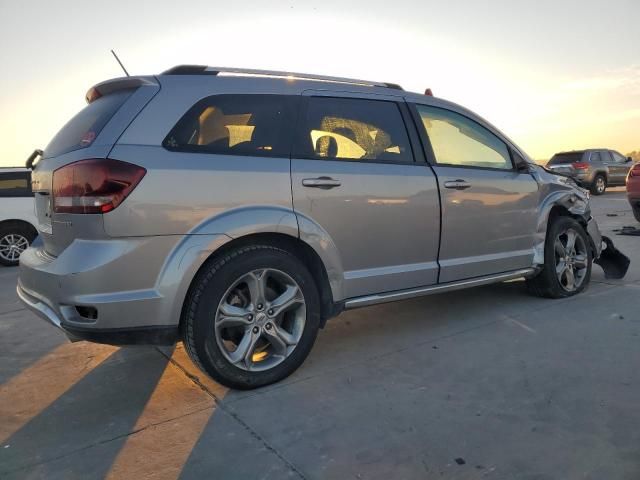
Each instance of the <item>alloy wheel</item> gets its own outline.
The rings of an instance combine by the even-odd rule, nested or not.
[[[554,243],[555,255],[556,274],[561,287],[568,292],[573,292],[580,288],[585,279],[588,269],[588,253],[586,244],[582,236],[579,235],[577,231],[572,228],[568,228],[560,233],[556,238]]]
[[[603,177],[599,176],[596,180],[596,189],[597,193],[601,194],[604,192],[605,188],[605,181]]]
[[[218,346],[227,360],[236,367],[249,371],[260,371],[272,368],[284,361],[293,352],[303,333],[306,320],[306,306],[302,290],[295,280],[282,271],[267,268],[248,272],[237,279],[225,293],[217,309],[215,316],[215,335]]]
[[[21,253],[29,247],[29,242],[27,238],[19,234],[12,233],[14,234],[8,234],[1,238],[0,239],[0,258],[10,262],[16,262],[18,259]]]

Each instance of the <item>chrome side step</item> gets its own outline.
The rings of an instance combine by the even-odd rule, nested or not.
[[[444,292],[510,280],[529,276],[537,271],[533,268],[528,268],[504,273],[442,284],[424,287],[365,296],[353,298],[345,301],[345,310],[363,307],[377,304],[384,303]]]

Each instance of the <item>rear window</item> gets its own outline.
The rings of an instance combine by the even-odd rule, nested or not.
[[[130,96],[135,89],[126,89],[114,92],[99,98],[89,104],[73,117],[56,135],[45,149],[45,153],[48,157],[60,155],[75,150],[87,147],[92,144],[107,123]]]
[[[396,104],[392,102],[363,99],[323,97],[310,97],[305,117],[301,123],[296,140],[296,156],[304,158],[330,160],[401,162],[414,162],[406,130],[399,110]]]
[[[553,156],[547,164],[549,166],[551,165],[568,164],[582,161],[583,156],[583,152],[570,152],[566,153],[560,153]]]
[[[29,197],[34,196],[31,189],[30,172],[0,172],[0,198],[13,197]]]
[[[292,126],[291,120],[295,102],[294,97],[281,95],[243,94],[223,94],[205,98],[194,105],[178,122],[163,141],[163,146],[169,150],[213,154],[277,157],[288,157],[290,153]]]

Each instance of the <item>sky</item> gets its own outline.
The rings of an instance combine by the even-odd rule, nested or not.
[[[464,105],[497,126],[536,160],[547,159],[558,151],[603,146],[625,153],[640,149],[640,1],[636,0],[526,0],[389,0],[261,1],[194,1],[156,0],[152,2],[113,0],[106,2],[0,0],[0,166],[22,165],[34,148],[44,148],[61,126],[85,105],[84,96],[91,85],[123,74],[108,50],[114,48],[131,74],[156,74],[181,63],[296,71],[399,83],[407,90],[421,92],[429,86],[436,96]]]

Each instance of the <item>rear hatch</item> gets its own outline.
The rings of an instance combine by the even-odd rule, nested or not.
[[[57,256],[76,238],[93,239],[106,237],[103,221],[103,213],[96,213],[88,207],[83,210],[71,208],[65,202],[75,201],[74,191],[96,188],[95,182],[99,180],[104,168],[100,162],[107,158],[113,146],[135,117],[160,89],[155,77],[126,77],[103,82],[90,89],[86,96],[88,104],[61,129],[47,146],[40,161],[33,168],[32,179],[38,228],[48,255]],[[92,165],[97,173],[92,179],[87,177],[88,168],[66,167],[71,164],[82,166]],[[58,186],[54,192],[54,177]]]
[[[554,155],[549,161],[545,167],[553,172],[568,175],[576,174],[576,170],[573,164],[583,164],[582,160],[585,152],[567,152],[565,153],[559,153]]]

